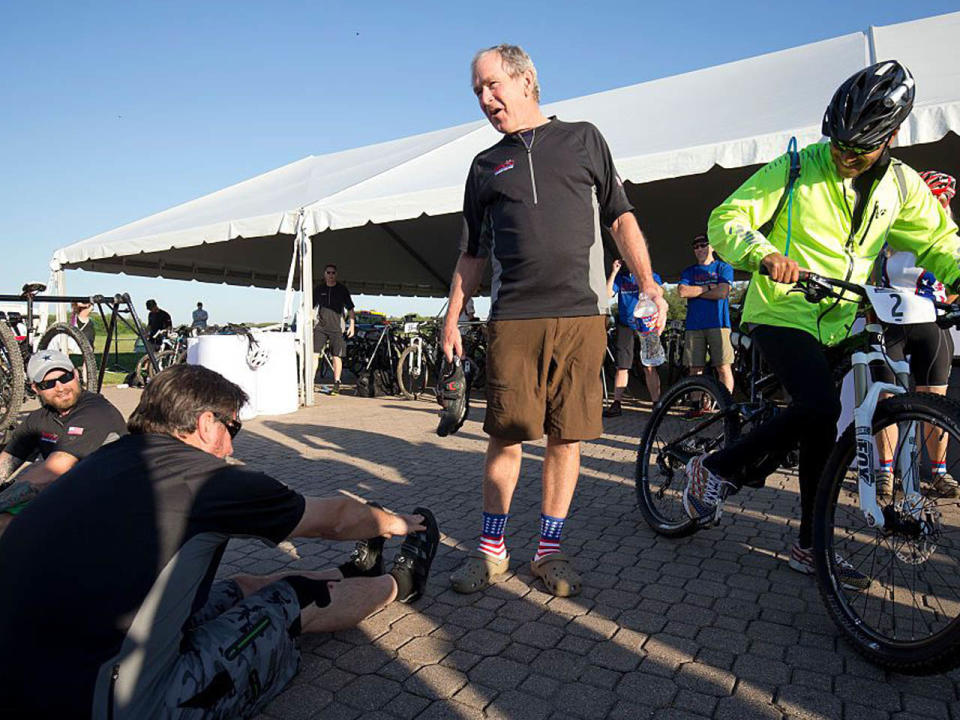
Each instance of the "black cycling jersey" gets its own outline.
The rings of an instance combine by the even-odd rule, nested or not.
[[[606,282],[600,224],[609,227],[623,214],[632,210],[614,166],[611,154],[600,132],[587,122],[567,123],[554,119],[522,135],[505,135],[501,141],[473,158],[466,184],[461,251],[470,256],[491,258],[493,268],[491,320],[595,315],[607,312]]]
[[[345,308],[352,311],[355,307],[348,289],[339,282],[332,286],[322,283],[315,287],[313,294],[315,306],[319,309],[317,324],[326,330],[339,332],[341,328],[341,322]]]
[[[30,413],[27,417],[15,430],[4,451],[21,460],[31,460],[38,456],[45,459],[55,451],[65,452],[81,460],[103,445],[127,433],[126,423],[118,410],[102,396],[94,392],[83,390],[76,405],[69,412],[62,416],[56,411],[44,406]]]

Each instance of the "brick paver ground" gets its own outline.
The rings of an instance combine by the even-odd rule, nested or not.
[[[583,594],[573,599],[552,598],[530,575],[528,562],[536,546],[543,442],[527,444],[507,535],[513,574],[486,591],[464,597],[449,589],[448,578],[464,551],[474,547],[479,529],[480,475],[485,445],[480,407],[455,437],[436,437],[436,405],[423,401],[319,396],[318,405],[291,415],[249,421],[235,443],[236,457],[310,495],[346,492],[404,512],[421,503],[433,508],[444,532],[426,597],[413,606],[392,604],[350,632],[302,637],[303,667],[291,686],[267,708],[262,720],[274,718],[612,718],[680,720],[704,718],[960,719],[960,672],[917,679],[884,672],[858,658],[839,637],[824,611],[812,579],[790,571],[783,562],[799,514],[796,478],[778,475],[764,490],[743,492],[731,501],[721,526],[677,542],[659,538],[644,524],[635,507],[632,477],[635,448],[646,414],[636,407],[607,422],[605,437],[583,445],[582,475],[562,544],[584,575]],[[232,541],[220,574],[320,568],[342,563],[352,544],[297,540],[298,559],[253,541]],[[112,390],[108,394],[128,412],[136,401],[136,390]],[[388,560],[400,540],[388,542]]]

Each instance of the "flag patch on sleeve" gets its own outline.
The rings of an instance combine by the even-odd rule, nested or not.
[[[73,436],[78,436],[82,435],[84,431],[83,427],[72,426],[68,428],[68,435]]]

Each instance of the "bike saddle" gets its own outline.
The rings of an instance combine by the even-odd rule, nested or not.
[[[27,283],[22,286],[22,296],[25,297],[41,293],[46,290],[47,286],[44,283]]]

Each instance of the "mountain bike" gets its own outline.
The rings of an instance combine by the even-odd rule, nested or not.
[[[881,325],[867,325],[865,330],[831,349],[830,355],[837,383],[852,368],[855,400],[854,421],[842,434],[828,460],[815,498],[814,549],[817,585],[830,617],[855,649],[873,663],[902,673],[927,674],[960,666],[960,500],[940,497],[933,487],[927,439],[934,436],[946,441],[946,461],[953,467],[960,459],[960,404],[941,396],[909,391],[909,364],[886,358]],[[666,391],[653,412],[640,444],[636,467],[636,491],[641,514],[657,533],[674,538],[690,535],[706,524],[689,518],[682,508],[681,495],[686,480],[685,465],[693,456],[721,449],[778,411],[774,382],[756,373],[763,386],[746,402],[734,402],[723,386],[708,376],[687,378]],[[960,324],[960,305],[940,304],[906,292],[826,278],[803,272],[796,288],[812,302],[833,298],[865,302],[887,325],[936,321],[942,328]],[[892,451],[896,472],[895,491],[891,496],[880,498],[876,491],[877,439],[888,432],[896,439]],[[762,478],[779,467],[781,458],[758,458],[744,486],[762,486]],[[868,588],[856,590],[843,586],[839,570],[845,562],[871,579]],[[692,423],[683,419],[685,410],[701,393],[711,397],[715,409]],[[897,376],[897,384],[872,381],[869,370],[870,363],[886,362]]]
[[[403,328],[404,334],[409,335],[409,344],[400,354],[397,365],[396,374],[400,392],[405,398],[414,400],[429,387],[429,377],[436,374],[439,351],[438,340],[439,334],[436,322],[405,322]]]
[[[187,339],[197,334],[191,327],[181,325],[176,330],[170,329],[159,330],[151,340],[155,343],[155,362],[151,361],[149,354],[145,354],[137,361],[132,379],[138,387],[144,387],[159,372],[173,365],[186,362],[187,350]]]
[[[6,311],[0,319],[0,435],[13,423],[23,403],[31,393],[26,375],[26,367],[32,354],[49,348],[56,349],[79,358],[78,372],[81,386],[99,391],[97,364],[94,352],[87,338],[76,328],[65,323],[57,323],[49,326],[37,340],[33,305],[39,294],[47,288],[41,283],[29,283],[24,285],[19,296],[0,296],[2,301],[21,301],[26,303],[26,315]],[[53,300],[68,302],[79,299],[88,302],[93,298],[66,298]]]

